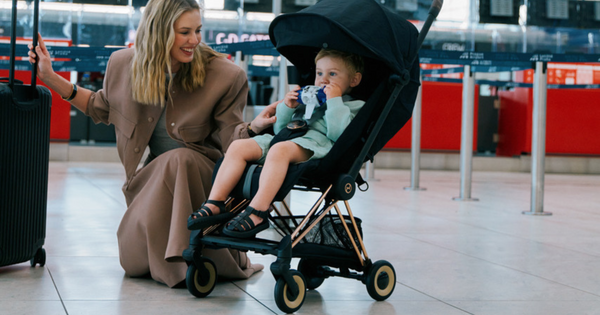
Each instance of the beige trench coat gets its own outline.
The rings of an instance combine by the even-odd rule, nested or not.
[[[130,68],[134,53],[133,49],[123,49],[113,53],[107,65],[103,89],[93,94],[89,101],[86,113],[97,123],[114,124],[116,132],[118,153],[126,173],[126,180],[123,189],[128,207],[117,232],[121,264],[128,276],[142,276],[150,273],[153,279],[172,287],[184,280],[187,267],[181,256],[184,249],[188,247],[190,233],[187,229],[187,217],[206,200],[211,188],[212,171],[216,161],[221,157],[231,141],[236,138],[248,138],[247,123],[243,123],[242,112],[247,100],[248,86],[245,72],[230,61],[223,58],[215,58],[208,64],[205,85],[190,93],[175,86],[170,93],[173,101],[166,105],[167,130],[171,138],[182,143],[187,147],[169,151],[159,156],[146,166],[138,169],[144,152],[161,113],[161,106],[143,105],[132,100]],[[219,275],[232,278],[247,278],[255,272],[264,269],[262,265],[250,263],[245,253],[223,249],[215,251],[204,250],[203,254],[213,259],[216,264]]]

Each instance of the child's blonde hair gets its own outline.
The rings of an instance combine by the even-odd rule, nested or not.
[[[351,71],[350,75],[352,76],[356,73],[363,73],[364,69],[364,62],[362,57],[358,55],[341,51],[330,49],[321,49],[315,58],[315,64],[319,60],[325,57],[332,57],[341,59],[344,63],[346,67]]]

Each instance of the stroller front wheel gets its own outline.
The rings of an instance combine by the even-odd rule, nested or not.
[[[186,276],[186,285],[190,293],[195,296],[200,298],[208,296],[213,290],[216,285],[217,273],[216,266],[212,260],[205,258],[202,261],[206,270],[201,270],[193,264],[189,265]]]
[[[394,268],[390,263],[384,260],[381,260],[376,262],[367,270],[366,285],[369,295],[374,299],[378,301],[382,301],[388,298],[392,293],[395,287],[396,279]]]
[[[286,313],[293,313],[299,309],[302,305],[304,301],[306,294],[306,282],[302,274],[295,270],[291,270],[292,276],[299,289],[299,293],[295,296],[292,294],[288,288],[288,285],[282,277],[277,280],[274,291],[274,296],[276,304],[280,310]]]

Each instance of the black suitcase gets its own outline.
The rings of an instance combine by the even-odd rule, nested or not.
[[[30,260],[32,267],[39,263],[42,267],[45,263],[45,252],[43,248],[45,238],[46,226],[49,150],[49,141],[51,94],[47,88],[35,85],[36,73],[34,66],[32,72],[32,85],[26,85],[14,79],[16,26],[16,0],[13,0],[13,11],[11,25],[11,44],[10,79],[0,82],[0,267]],[[36,0],[34,8],[34,34],[33,45],[37,45],[38,14],[39,0]]]

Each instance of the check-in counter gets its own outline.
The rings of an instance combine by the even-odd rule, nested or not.
[[[579,89],[551,88],[547,90],[546,137],[546,154],[567,155],[600,155],[600,89]],[[460,151],[462,84],[423,81],[421,147],[422,151]],[[506,90],[499,89],[498,130],[496,156],[515,156],[531,154],[533,99],[533,88],[518,88]],[[385,146],[389,149],[411,150],[411,120]],[[476,85],[474,116],[478,119],[479,89]],[[476,120],[474,124],[474,137],[473,150],[478,151],[477,143],[478,131]]]
[[[424,81],[422,84],[422,110],[421,149],[425,151],[460,151],[461,125],[462,99],[462,83],[449,83]],[[411,149],[411,120],[386,144],[385,148],[392,149]],[[475,106],[474,117],[478,117],[479,86],[475,87]],[[474,151],[477,151],[477,124],[475,124],[473,146]]]
[[[546,120],[546,154],[569,155],[600,155],[600,89],[547,89]],[[531,153],[533,98],[533,91],[529,88],[517,88],[500,92],[499,135],[499,141],[497,149],[497,156],[513,156]]]

